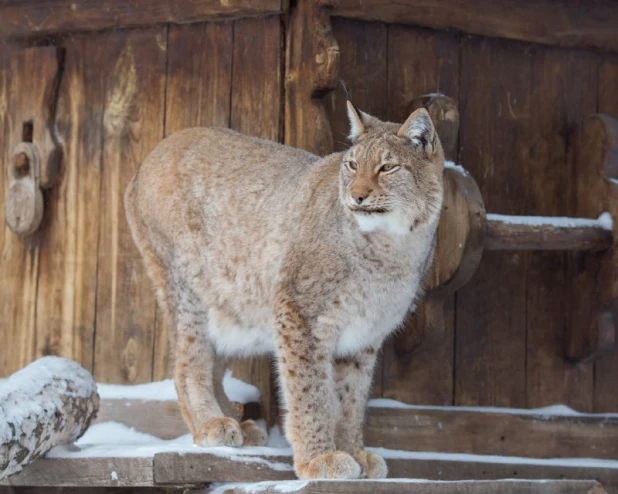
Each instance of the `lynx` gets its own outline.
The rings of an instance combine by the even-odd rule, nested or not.
[[[397,329],[421,292],[423,278],[432,260],[443,197],[443,151],[430,117],[424,108],[416,111],[402,124],[387,123],[360,111],[348,102],[351,148],[322,158],[301,150],[217,128],[189,128],[165,138],[141,165],[125,192],[125,209],[133,237],[155,286],[161,309],[173,329],[175,353],[174,379],[183,416],[198,446],[236,446],[265,444],[266,434],[253,421],[237,422],[220,385],[227,358],[274,353],[278,366],[282,405],[286,412],[284,431],[293,449],[295,470],[299,478],[382,478],[388,474],[383,458],[363,449],[363,420],[377,354],[385,338]]]

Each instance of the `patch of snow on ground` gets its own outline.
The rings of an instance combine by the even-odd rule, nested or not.
[[[111,480],[116,481],[118,480],[118,475],[116,471],[112,471],[111,474]]]
[[[566,458],[544,459],[508,456],[484,455],[451,453],[414,452],[370,447],[366,449],[375,453],[386,459],[403,459],[429,461],[433,460],[484,463],[519,464],[570,467],[590,467],[618,469],[618,460],[609,460],[586,458]]]
[[[291,448],[257,447],[233,448],[228,447],[202,448],[193,444],[191,436],[189,434],[173,440],[164,440],[136,431],[119,423],[108,422],[94,425],[73,446],[59,446],[52,449],[47,456],[57,458],[118,457],[151,457],[160,452],[195,453],[208,453],[236,461],[260,463],[272,469],[282,471],[292,471],[292,466],[288,463],[279,462],[268,457],[289,457],[293,454]],[[432,460],[486,463],[521,464],[572,467],[590,467],[618,469],[618,460],[608,460],[584,458],[570,458],[542,459],[518,457],[448,453],[415,452],[394,450],[382,448],[366,448],[387,459],[404,459],[428,461]]]
[[[465,412],[494,413],[525,415],[544,417],[558,416],[581,417],[612,418],[618,418],[618,413],[584,413],[576,411],[563,404],[558,404],[541,408],[531,409],[487,407],[436,406],[413,405],[390,399],[383,398],[369,400],[368,407],[381,408],[394,408],[424,411]]]
[[[157,401],[177,401],[177,395],[173,380],[169,379],[161,381],[137,385],[126,385],[104,384],[99,383],[97,386],[99,395],[102,399],[127,399]],[[233,376],[231,370],[227,369],[223,379],[223,387],[228,399],[242,404],[254,402],[259,404],[260,400],[260,393],[257,388],[234,377]]]
[[[151,435],[140,432],[123,424],[115,422],[104,422],[91,426],[82,437],[72,445],[58,446],[49,451],[47,456],[57,458],[119,457],[151,457],[161,452],[196,453],[208,453],[237,460],[245,456],[292,456],[292,448],[253,447],[233,448],[229,447],[203,448],[194,444],[191,435],[187,434],[171,440],[164,440]],[[272,468],[289,468],[288,464],[279,464],[286,466],[276,467],[268,464]],[[261,461],[250,459],[246,461]]]
[[[129,399],[155,401],[177,401],[177,395],[173,380],[172,379],[136,385],[125,385],[107,384],[97,383],[98,392],[101,399]]]
[[[211,485],[211,489],[210,494],[221,494],[231,490],[235,492],[237,491],[249,494],[262,492],[266,489],[279,493],[290,493],[297,492],[309,485],[309,481],[296,480],[291,481],[265,481],[254,483],[229,483],[215,484]]]
[[[290,448],[291,446],[283,434],[279,427],[276,425],[269,430],[267,446],[273,448]]]
[[[600,227],[607,230],[612,230],[612,219],[610,213],[604,212],[597,219],[575,218],[568,217],[536,216],[516,216],[497,214],[487,214],[485,218],[489,221],[497,222],[505,224],[539,226],[552,226],[558,228],[580,227],[587,228],[596,228]]]

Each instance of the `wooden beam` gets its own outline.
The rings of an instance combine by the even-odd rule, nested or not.
[[[154,485],[153,474],[153,457],[115,457],[111,458],[46,458],[36,461],[18,474],[0,481],[0,486],[63,487],[133,487],[150,486]]]
[[[604,228],[600,221],[592,220],[586,220],[579,218],[559,218],[535,216],[530,217],[522,216],[508,216],[489,214],[487,216],[484,246],[485,250],[560,250],[603,251],[609,249],[613,243],[612,230]]]
[[[597,480],[612,493],[610,488],[618,488],[618,468],[606,468],[602,466],[573,466],[554,464],[536,464],[534,460],[524,462],[505,458],[498,462],[491,458],[474,457],[470,458],[452,458],[420,457],[416,458],[386,459],[389,471],[389,478],[404,478],[436,480],[492,480],[508,478],[537,479]],[[292,465],[292,456],[280,457],[245,455],[232,458],[203,453],[161,453],[154,456],[154,476],[157,484],[198,484],[214,482],[251,482],[296,480]]]
[[[169,23],[191,23],[214,19],[259,16],[282,13],[284,9],[282,0],[177,0],[173,2],[154,0],[140,0],[127,3],[123,0],[47,0],[43,2],[39,0],[26,0],[18,2],[0,2],[0,38],[15,38],[81,31],[92,31],[133,27]]]
[[[526,480],[522,481],[512,480],[449,482],[427,482],[422,480],[402,479],[383,481],[366,480],[358,481],[300,481],[278,484],[272,482],[254,483],[243,485],[231,485],[227,490],[224,485],[217,492],[224,494],[242,494],[246,493],[261,494],[273,494],[281,492],[281,488],[285,485],[285,492],[293,492],[299,494],[344,494],[352,492],[356,494],[495,494],[510,494],[514,492],[521,494],[601,494],[606,492],[598,482],[592,481],[562,480],[536,481]],[[207,493],[207,491],[190,491],[189,494]]]
[[[446,453],[459,453],[516,456],[541,458],[578,457],[589,457],[605,459],[618,459],[618,416],[596,415],[562,416],[558,415],[462,410],[455,407],[439,407],[391,408],[369,407],[367,412],[366,445],[394,449]],[[171,439],[188,433],[177,403],[134,400],[101,400],[97,422],[116,421],[146,433],[165,439]]]
[[[544,0],[535,2],[512,0],[473,0],[466,2],[455,0],[436,1],[430,0],[379,0],[368,2],[361,0],[339,0],[332,15],[355,19],[391,23],[410,24],[438,29],[451,29],[475,35],[503,38],[563,47],[593,49],[616,52],[618,48],[618,4],[611,0],[602,0],[591,4],[583,2],[564,2],[556,0]]]

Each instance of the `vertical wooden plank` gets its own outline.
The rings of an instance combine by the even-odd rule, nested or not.
[[[387,111],[387,94],[386,89],[387,75],[387,28],[386,24],[354,21],[334,17],[331,21],[334,34],[339,46],[340,54],[340,78],[347,86],[351,94],[355,106],[365,112],[382,119],[386,119]],[[333,134],[335,150],[347,149],[350,145],[347,139],[349,132],[349,126],[346,110],[346,96],[341,87],[326,96],[324,102],[331,125]]]
[[[354,21],[340,18],[331,18],[333,32],[339,46],[340,54],[339,77],[346,85],[356,106],[363,111],[382,119],[386,119],[387,111],[387,28],[386,24]],[[347,117],[345,91],[340,87],[325,96],[324,104],[331,126],[335,151],[343,150],[350,146],[347,136],[349,132],[349,123]],[[382,397],[382,357],[381,353],[374,374],[372,397]]]
[[[52,47],[30,48],[4,48],[3,79],[3,105],[5,110],[4,145],[2,150],[3,200],[6,186],[8,158],[14,146],[25,140],[33,142],[45,158],[49,149],[48,128],[51,98],[55,99],[56,79],[59,68],[56,49]],[[41,243],[40,230],[26,237],[19,237],[12,233],[5,224],[3,215],[3,238],[0,262],[0,278],[4,295],[0,300],[0,313],[2,317],[2,324],[6,329],[6,340],[3,344],[12,351],[2,352],[2,371],[10,374],[36,358],[36,323],[37,289]],[[23,131],[28,121],[30,130]]]
[[[568,133],[596,108],[596,92],[589,89],[596,87],[596,56],[583,52],[537,47],[532,51],[531,118],[528,125],[529,141],[523,158],[527,163],[528,200],[523,213],[535,215],[576,215],[573,206],[573,174],[566,157]],[[526,287],[527,340],[526,359],[526,407],[539,407],[562,402],[582,411],[592,411],[592,365],[567,362],[564,357],[565,333],[567,325],[571,278],[567,274],[566,253],[539,252],[528,255]]]
[[[63,146],[63,159],[56,184],[46,192],[46,217],[40,233],[42,242],[37,300],[37,318],[36,325],[37,355],[55,354],[75,359],[92,371],[94,337],[98,230],[101,145],[101,120],[104,98],[104,86],[100,76],[101,51],[91,38],[81,36],[67,42],[64,72],[58,101],[57,126]]]
[[[474,38],[462,45],[460,100],[461,121],[460,128],[460,161],[477,180],[488,211],[509,214],[521,214],[524,210],[528,187],[521,158],[521,150],[528,146],[527,127],[530,121],[530,91],[531,63],[529,49],[520,43]],[[470,283],[458,291],[456,314],[455,403],[459,405],[525,406],[525,269],[526,257],[519,252],[499,253],[486,252],[478,271]]]
[[[103,115],[103,155],[100,200],[105,206],[99,211],[99,237],[94,375],[97,380],[126,383],[149,382],[152,377],[155,307],[154,291],[133,241],[124,213],[123,196],[128,182],[141,162],[163,137],[166,43],[166,27],[125,32],[119,31],[96,35],[101,46],[105,47],[106,63],[100,68],[106,79],[106,97]]]
[[[595,363],[594,399],[594,412],[618,412],[618,394],[615,389],[618,381],[618,343],[611,354],[605,356]],[[598,93],[598,111],[618,119],[618,56],[604,54],[599,68]]]
[[[281,20],[279,16],[268,17],[235,21],[234,29],[233,66],[231,112],[231,128],[245,134],[277,141],[281,141],[282,85],[282,39]]]
[[[414,314],[407,318],[404,330],[386,343],[383,353],[383,396],[407,402],[437,405],[452,405],[453,395],[454,295],[444,300],[433,300],[419,304]],[[459,36],[402,26],[390,25],[388,35],[388,97],[387,120],[397,122],[404,122],[411,109],[411,104],[414,99],[426,93],[440,92],[457,100],[459,95]]]
[[[196,126],[229,126],[232,67],[233,23],[209,23],[169,27],[165,123],[165,136],[184,128]],[[158,380],[171,377],[172,355],[173,349],[168,348],[168,336],[170,329],[166,327],[163,319],[157,310],[153,366],[153,379]]]
[[[4,264],[4,249],[5,235],[11,234],[4,222],[4,203],[6,195],[6,188],[8,184],[6,170],[6,162],[9,153],[8,136],[8,115],[10,70],[8,52],[8,45],[0,43],[0,158],[1,162],[0,167],[0,218],[3,222],[0,226],[0,262]],[[11,363],[9,359],[9,352],[2,352],[0,355],[0,377],[6,376],[12,373]],[[6,302],[1,301],[11,300],[13,296],[8,283],[0,283],[0,307],[4,312],[6,309]],[[13,333],[5,320],[0,327],[0,335],[7,345],[11,343],[12,339]],[[0,272],[2,269],[1,263],[0,265]]]
[[[246,134],[277,141],[281,140],[282,110],[282,64],[283,66],[281,21],[278,16],[235,21],[234,28],[233,67],[230,123],[233,129]],[[273,372],[270,357],[235,360],[230,364],[234,375],[257,386],[261,390],[263,414],[269,424],[275,423],[277,418],[276,405],[276,395]]]

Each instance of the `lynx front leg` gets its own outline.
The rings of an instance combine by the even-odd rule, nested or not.
[[[291,299],[283,298],[277,305],[276,311],[278,354],[278,359],[283,392],[288,411],[285,424],[286,436],[291,443],[294,451],[294,467],[299,478],[320,478],[353,479],[360,477],[361,469],[352,456],[345,452],[336,450],[334,438],[335,428],[339,405],[334,388],[332,362],[332,341],[335,335],[329,333],[328,328],[314,328],[313,333]]]
[[[363,431],[364,419],[368,397],[370,391],[377,352],[375,348],[369,348],[348,359],[338,359],[335,363],[335,381],[336,391],[341,404],[341,415],[336,427],[336,447],[353,455],[362,468],[364,477],[371,478],[385,478],[387,474],[387,468],[383,459],[379,456],[363,449]]]
[[[243,445],[243,432],[239,424],[235,419],[224,416],[215,396],[215,388],[213,382],[213,376],[215,369],[215,353],[211,344],[203,333],[206,317],[201,311],[180,309],[176,316],[176,356],[174,376],[180,407],[186,422],[190,429],[195,443],[201,446],[230,446],[239,447]]]

